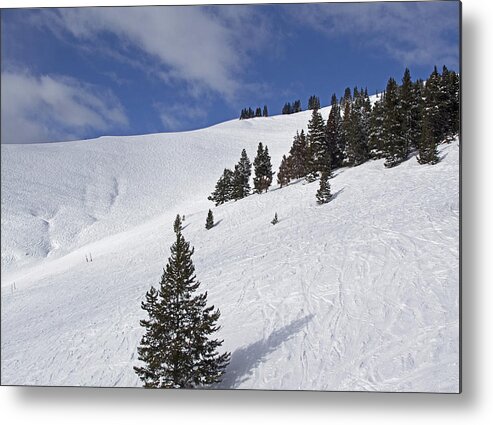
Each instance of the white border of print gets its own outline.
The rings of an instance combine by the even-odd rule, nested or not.
[[[493,144],[491,138],[491,95],[487,95],[493,59],[489,52],[493,38],[493,3],[482,0],[463,0],[463,91],[463,199],[463,280],[463,391],[462,395],[342,393],[243,391],[142,391],[131,389],[40,388],[0,387],[0,412],[5,423],[30,423],[38,425],[83,424],[113,423],[138,425],[152,422],[216,424],[228,423],[245,424],[282,423],[286,425],[320,423],[343,424],[418,424],[445,423],[449,424],[486,423],[491,419],[491,400],[493,345],[490,326],[493,322],[493,280],[491,276],[491,266],[493,231],[491,185],[493,178]],[[98,6],[211,3],[211,1],[95,0],[3,0],[2,7]],[[214,4],[229,3],[234,1],[214,0]],[[291,1],[270,1],[270,3],[285,3]],[[256,3],[251,0],[245,0],[240,3]]]

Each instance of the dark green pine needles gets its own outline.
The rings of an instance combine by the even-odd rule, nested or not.
[[[383,126],[382,133],[385,161],[384,166],[390,168],[396,166],[405,160],[408,155],[408,148],[405,135],[403,131],[404,127],[404,121],[399,94],[399,87],[394,79],[390,78],[387,84],[383,106]]]
[[[216,206],[223,204],[233,199],[234,173],[229,169],[225,168],[222,175],[219,179],[216,184],[215,189],[212,193],[207,199],[214,202]]]
[[[309,154],[308,176],[307,181],[313,181],[318,177],[319,173],[323,172],[330,168],[330,157],[328,150],[326,135],[326,126],[321,114],[317,109],[313,109],[311,118],[308,123],[308,133],[307,135]]]
[[[254,189],[255,193],[259,193],[266,192],[271,185],[273,176],[271,160],[268,150],[268,146],[263,147],[262,143],[259,143],[256,156],[253,163],[255,176],[253,180],[254,184]]]
[[[207,293],[195,295],[200,285],[196,279],[194,266],[191,258],[194,250],[181,234],[181,225],[178,224],[175,241],[171,248],[171,255],[164,270],[158,290],[153,287],[147,292],[142,307],[148,314],[148,319],[139,322],[146,329],[138,349],[138,357],[142,364],[134,369],[146,388],[198,388],[219,382],[230,360],[230,353],[219,354],[217,350],[224,341],[210,338],[219,328],[216,323],[220,316],[219,309],[214,310],[214,306],[207,307]]]
[[[208,230],[214,227],[214,219],[212,211],[209,208],[208,214],[206,220],[205,228]]]
[[[328,172],[323,172],[320,179],[320,186],[316,194],[317,203],[320,204],[324,204],[329,202],[332,196],[330,189],[329,176]]]

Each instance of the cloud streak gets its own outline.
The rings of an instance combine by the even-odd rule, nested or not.
[[[242,65],[247,62],[250,49],[261,44],[255,41],[267,36],[267,30],[253,8],[235,7],[150,7],[128,8],[121,7],[101,8],[60,9],[46,12],[36,17],[37,23],[48,28],[61,38],[68,34],[79,42],[92,44],[100,48],[102,44],[114,51],[114,56],[127,60],[139,67],[148,65],[165,83],[174,84],[184,81],[192,95],[198,96],[208,92],[219,94],[230,99],[236,95],[241,86]],[[132,56],[132,49],[137,49],[139,57]],[[104,37],[110,34],[115,37],[110,42]],[[248,43],[244,42],[246,32],[250,32]]]
[[[94,130],[106,132],[116,127],[124,127],[128,126],[128,120],[121,105],[111,92],[102,88],[82,83],[72,78],[63,76],[34,76],[26,72],[17,73],[10,71],[1,73],[1,114],[2,124],[1,133],[2,143],[32,143],[58,140],[60,141],[77,139]]]
[[[363,48],[370,48],[379,53],[389,55],[404,65],[430,65],[446,63],[458,63],[459,50],[458,45],[459,18],[458,9],[458,2],[441,2],[377,2],[353,4],[333,4],[329,6],[320,4],[295,6],[291,11],[291,16],[296,17],[297,21],[323,34],[329,38],[347,37],[357,43]],[[451,43],[451,37],[456,39]]]
[[[191,120],[195,121],[204,119],[207,115],[206,111],[202,108],[198,106],[190,106],[184,107],[183,104],[179,103],[171,105],[160,103],[154,103],[154,108],[158,113],[161,123],[167,131],[180,131],[189,126],[190,119]]]

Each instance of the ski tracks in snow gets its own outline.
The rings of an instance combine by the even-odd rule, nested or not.
[[[339,172],[330,182],[336,197],[326,205],[315,204],[316,183],[297,182],[285,188],[212,208],[217,226],[207,231],[203,228],[207,209],[197,209],[198,201],[179,211],[186,214],[185,236],[195,248],[194,261],[202,291],[208,291],[209,302],[222,310],[220,338],[224,340],[224,349],[232,352],[232,361],[220,387],[229,388],[408,391],[457,391],[458,368],[458,149],[453,145],[441,147],[449,155],[437,166],[419,166],[414,159],[387,171],[379,160]],[[144,317],[139,302],[151,285],[157,285],[173,238],[171,225],[174,210],[164,217],[118,237],[93,243],[99,255],[94,263],[83,263],[39,277],[31,276],[32,284],[14,297],[2,297],[2,374],[5,382],[53,385],[139,385],[132,368],[141,331],[138,320]],[[87,189],[84,203],[96,218],[113,215],[124,200],[121,178],[117,181],[104,180],[105,187]],[[280,220],[276,226],[269,224],[276,211]],[[276,148],[281,155],[289,148],[288,144]]]

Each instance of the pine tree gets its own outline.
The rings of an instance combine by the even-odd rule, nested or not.
[[[347,103],[351,103],[352,102],[351,91],[349,87],[346,87],[343,98],[341,101],[341,108],[345,110]]]
[[[443,140],[444,136],[444,128],[443,115],[440,109],[440,75],[437,70],[436,66],[426,82],[423,98],[424,98],[424,110],[423,117],[428,120],[426,125],[432,133],[435,140],[439,142]]]
[[[281,188],[288,185],[290,181],[290,167],[289,160],[284,154],[277,175],[277,181]]]
[[[292,114],[293,113],[301,112],[302,110],[301,101],[298,99],[293,102],[292,110]]]
[[[251,171],[252,165],[248,157],[245,149],[243,149],[241,153],[239,163],[238,163],[240,171],[242,178],[242,193],[243,197],[247,197],[250,192],[250,187],[249,180],[250,182]]]
[[[323,172],[320,179],[320,186],[316,193],[317,203],[320,204],[328,203],[330,200],[332,196],[330,190],[329,175],[327,172]]]
[[[267,192],[268,189],[272,182],[272,178],[273,176],[271,160],[268,150],[267,145],[264,150],[262,143],[260,142],[258,146],[257,155],[255,158],[253,163],[255,175],[254,178],[254,189],[256,193],[262,193],[263,191]]]
[[[267,117],[269,116],[268,113],[267,105],[264,105],[263,110],[263,114],[262,112],[263,117]]]
[[[308,104],[308,109],[311,110],[316,110],[320,109],[320,100],[317,96],[313,95],[309,97]]]
[[[443,138],[449,140],[454,135],[458,133],[459,127],[459,81],[456,73],[448,70],[444,64],[440,80],[439,90],[440,88],[439,103],[440,113],[443,123]]]
[[[244,148],[241,153],[240,159],[238,163],[235,167],[233,174],[233,190],[232,198],[236,200],[244,198],[250,194],[250,186],[249,182],[251,174],[251,163]]]
[[[192,257],[194,250],[184,238],[181,231],[177,231],[175,243],[171,246],[171,255],[163,272],[158,291],[153,287],[147,292],[142,307],[148,314],[148,318],[139,322],[146,329],[138,348],[138,359],[144,364],[133,368],[146,388],[199,388],[219,382],[230,360],[230,353],[219,354],[218,349],[224,341],[210,338],[220,329],[216,323],[221,315],[219,309],[214,310],[214,306],[207,307],[207,293],[195,294],[200,284],[196,279]]]
[[[231,197],[232,200],[238,200],[242,198],[242,178],[239,170],[239,166],[235,164],[234,170],[232,176]]]
[[[344,113],[342,118],[341,131],[341,135],[342,143],[344,146],[343,157],[344,155],[344,162],[346,163],[348,162],[347,155],[348,145],[350,142],[352,128],[351,130],[352,123],[351,116],[351,101],[347,100],[343,100],[344,109]]]
[[[448,106],[448,113],[450,117],[450,129],[452,135],[458,134],[460,129],[460,78],[458,74],[454,71],[450,71],[449,76],[448,87],[450,103]]]
[[[393,78],[390,78],[387,85],[385,94],[384,103],[383,141],[385,161],[384,165],[387,167],[392,167],[397,165],[406,159],[408,155],[408,148],[405,137],[403,133],[403,120],[397,84]]]
[[[421,164],[435,164],[439,162],[438,152],[437,148],[438,140],[434,134],[433,135],[432,127],[430,124],[430,116],[425,110],[422,122],[421,140],[420,140],[417,160]]]
[[[295,179],[305,177],[308,171],[307,165],[308,161],[307,143],[305,135],[303,129],[300,134],[297,132],[293,140],[293,143],[290,149],[289,164],[290,173],[290,177]]]
[[[328,149],[326,134],[325,123],[321,115],[317,109],[313,109],[312,116],[308,123],[308,132],[307,137],[310,154],[309,173],[308,181],[314,181],[318,175],[319,172],[330,170],[330,155]]]
[[[282,114],[291,114],[292,112],[292,108],[290,103],[288,102],[287,102],[282,109]]]
[[[180,215],[177,215],[174,222],[173,228],[175,233],[178,233],[182,231],[183,230],[182,225],[182,221]]]
[[[262,115],[262,111],[260,107],[258,107],[256,108],[255,117],[261,117]]]
[[[437,95],[438,111],[437,113],[439,117],[441,127],[440,130],[440,141],[446,139],[451,133],[450,127],[451,125],[449,110],[450,94],[448,88],[449,76],[450,74],[446,66],[444,65],[442,70],[442,74],[439,75],[438,84],[438,91]]]
[[[355,87],[354,92],[353,103],[350,111],[347,125],[346,144],[346,148],[347,164],[356,166],[364,163],[368,158],[368,147],[367,142],[368,138],[369,108],[369,99],[366,101],[364,97],[364,92],[359,90]]]
[[[276,212],[274,217],[272,221],[271,220],[271,224],[275,225],[279,222],[277,212]]]
[[[208,214],[206,220],[205,228],[208,230],[214,227],[214,219],[212,211],[209,208]]]
[[[219,179],[216,184],[215,189],[212,193],[207,199],[214,202],[216,206],[220,205],[233,199],[234,199],[234,173],[228,169],[224,169],[223,174]]]
[[[417,159],[420,164],[434,164],[439,161],[437,147],[443,135],[441,124],[441,119],[438,102],[438,74],[435,67],[433,72],[424,88],[423,95],[422,121],[421,135],[418,150],[418,155]]]
[[[341,125],[340,108],[338,104],[336,95],[333,93],[331,101],[331,109],[328,117],[326,129],[326,139],[327,147],[330,157],[331,168],[337,168],[341,166],[343,161],[343,152],[341,149]]]
[[[408,150],[412,146],[413,142],[413,129],[414,125],[412,118],[412,109],[414,102],[413,84],[411,79],[410,72],[408,68],[406,68],[402,80],[402,84],[400,88],[400,103],[402,118],[402,131],[406,146]]]
[[[359,93],[358,89],[356,85],[353,89],[353,101],[357,99],[360,95],[360,91]]]
[[[360,142],[359,121],[359,114],[353,103],[346,124],[346,148],[347,164],[351,166],[357,165],[357,157],[358,147]]]
[[[361,90],[361,121],[364,143],[364,148],[366,153],[365,161],[368,159],[368,142],[370,131],[371,110],[372,110],[371,102],[368,94],[368,90]]]
[[[371,112],[370,119],[370,125],[368,142],[369,156],[372,158],[378,159],[383,157],[384,146],[383,145],[383,100],[379,98],[374,104]]]
[[[409,130],[410,132],[409,137],[411,142],[409,148],[412,149],[418,149],[421,138],[422,120],[423,99],[423,95],[424,85],[422,80],[417,80],[412,86],[412,93],[411,116],[410,120],[411,124]]]

